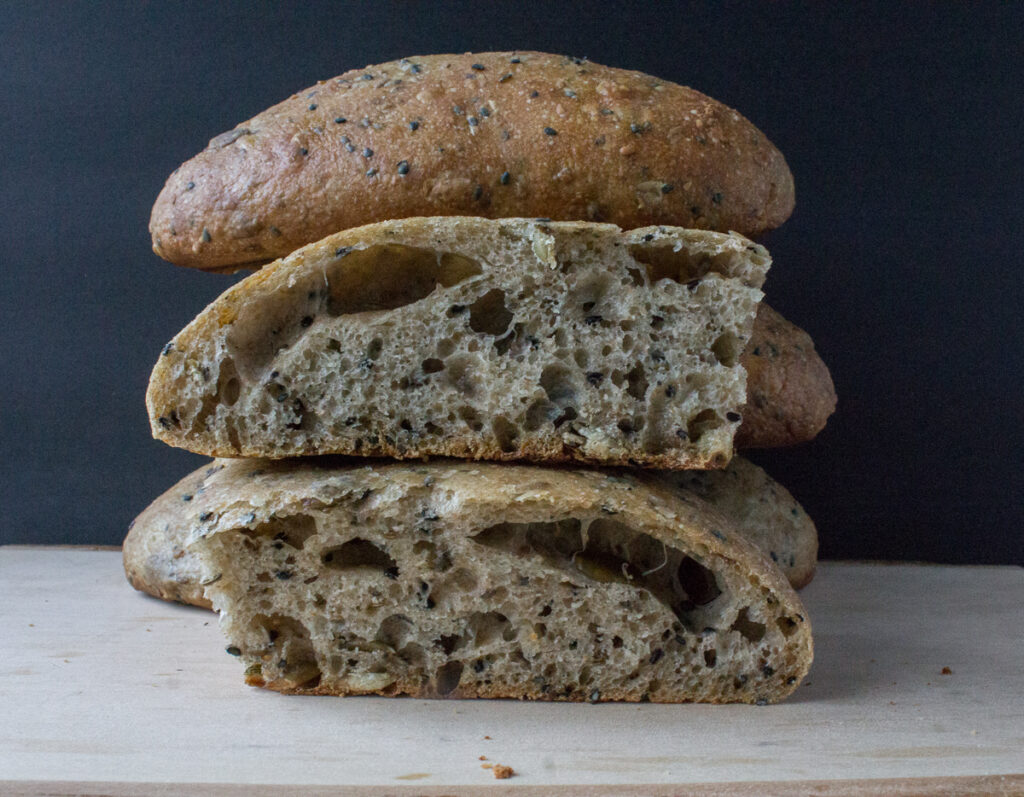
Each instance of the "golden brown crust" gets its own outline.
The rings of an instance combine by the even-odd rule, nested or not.
[[[747,402],[742,414],[743,420],[735,439],[736,448],[763,448],[787,446],[811,440],[822,430],[836,406],[837,398],[828,368],[817,353],[811,337],[763,302],[759,305],[750,340],[739,361],[747,370]]]
[[[174,263],[211,271],[256,266],[341,229],[392,218],[438,215],[546,217],[558,220],[607,221],[626,228],[663,224],[757,235],[786,221],[794,205],[793,178],[781,154],[757,128],[735,111],[694,90],[636,72],[551,54],[527,52],[422,56],[354,70],[305,90],[212,140],[206,149],[172,173],[154,206],[150,226],[155,252]]]

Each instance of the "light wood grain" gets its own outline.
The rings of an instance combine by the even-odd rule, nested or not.
[[[459,702],[401,699],[288,697],[243,686],[238,661],[226,654],[213,614],[144,597],[125,584],[116,551],[0,547],[0,610],[5,639],[0,654],[0,791],[6,794],[71,793],[236,794],[243,783],[251,794],[292,794],[287,785],[382,787],[373,793],[442,794],[446,789],[511,788],[527,795],[562,786],[567,794],[645,794],[712,793],[697,784],[717,784],[717,793],[764,793],[763,784],[772,782],[772,793],[1024,793],[1022,778],[980,779],[1024,774],[1024,569],[1007,567],[949,567],[825,564],[803,595],[815,629],[816,661],[810,677],[791,699],[778,706],[559,705],[496,701]],[[515,768],[514,778],[496,782],[480,757]]]

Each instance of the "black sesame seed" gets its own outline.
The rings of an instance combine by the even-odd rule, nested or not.
[[[485,106],[481,106],[479,110],[480,115],[485,118],[489,117],[491,114],[490,109]]]
[[[568,88],[564,88],[564,95],[570,98],[576,98],[577,96],[574,90]]]
[[[409,122],[409,126],[410,130],[414,131],[418,129],[419,125],[419,121],[413,120]]]
[[[185,190],[188,191],[193,190],[195,186],[195,184],[193,181],[189,181],[186,186]]]
[[[666,194],[671,193],[674,189],[675,186],[672,184],[666,183],[661,186],[661,193]]]
[[[408,173],[410,168],[408,162],[405,160],[398,162],[397,171],[399,175],[404,175]]]
[[[334,119],[335,124],[343,124],[347,122],[347,118],[345,117],[339,116]]]
[[[379,170],[375,168],[371,168],[366,172],[366,176],[371,178],[377,175]]]
[[[726,541],[726,536],[717,530],[712,530],[711,532],[713,536],[722,541]]]
[[[762,697],[757,699],[755,705],[760,706],[764,706],[768,705],[768,700]]]
[[[362,153],[363,157],[368,158],[372,157],[374,153],[372,149],[368,147],[364,149]]]
[[[513,57],[510,59],[510,63],[514,64],[518,64],[521,63],[521,59],[518,57]]]
[[[589,696],[589,702],[594,703],[598,702],[600,699],[600,692],[598,689],[594,689]]]
[[[308,110],[312,111],[316,110],[318,106],[317,105],[316,103],[312,103],[308,106]]]
[[[762,668],[762,672],[764,676],[769,677],[774,674],[774,668],[769,665],[764,665]]]
[[[672,385],[668,385],[665,389],[665,393],[666,397],[671,398],[675,396],[676,392],[676,388]]]
[[[653,240],[655,235],[651,234],[646,234],[643,238],[644,243],[645,242],[649,242]]]
[[[603,381],[604,377],[603,373],[597,372],[591,372],[586,375],[587,382],[595,386],[599,385]]]
[[[307,328],[312,325],[313,321],[313,317],[308,315],[301,318],[300,324],[303,328]]]
[[[477,63],[473,63],[471,68],[478,71],[482,71],[485,70],[485,66],[481,64]]]
[[[410,70],[413,74],[418,74],[421,72],[421,68],[417,63],[416,65],[415,63],[411,65]]]
[[[210,511],[203,511],[199,516],[199,522],[206,522],[213,517],[213,513]]]
[[[777,555],[774,551],[770,551],[770,556],[771,558],[774,562],[778,563],[779,560]]]
[[[173,349],[173,342],[170,342],[165,345],[161,351],[162,356],[168,356]]]
[[[182,500],[186,502],[190,501],[194,498],[192,494],[185,494],[183,495],[182,496]]]
[[[512,73],[506,73],[500,77],[498,81],[499,83],[503,83],[506,82],[512,78]]]
[[[796,683],[797,679],[795,676],[790,676],[792,677],[787,678],[786,683],[788,685],[792,685]]]
[[[289,580],[293,575],[290,571],[284,570],[280,570],[275,572],[275,577],[279,580]]]
[[[307,156],[309,152],[307,148],[303,147],[301,148],[300,149],[300,154],[303,156]]]
[[[715,192],[712,196],[712,200],[714,204],[720,204],[723,200],[723,194],[720,192]]]
[[[201,241],[208,244],[211,240],[211,236],[207,228],[203,228],[201,235]]]
[[[500,179],[501,185],[507,185],[510,181],[511,177],[510,172],[506,171],[501,174]]]
[[[362,75],[360,79],[365,80],[372,80],[374,76],[370,73],[365,73],[367,74]]]
[[[731,422],[737,422],[741,420],[741,414],[731,411],[726,413],[726,419]]]
[[[548,126],[544,128],[543,132],[549,136],[555,136],[559,133],[553,128]]]
[[[236,657],[241,655],[241,650],[236,646],[232,645],[224,649],[228,654],[232,656],[236,656]]]
[[[347,255],[352,251],[352,247],[341,247],[336,250],[335,255],[336,258],[340,258]]]
[[[474,127],[478,125],[479,124],[479,120],[475,117],[474,116],[470,116],[467,120],[469,124],[469,125]]]
[[[480,200],[483,194],[483,187],[478,184],[474,189],[473,196],[474,200]]]
[[[539,91],[535,90],[530,93],[530,98],[535,98],[539,96]]]
[[[589,325],[593,325],[602,322],[602,316],[598,315],[590,315],[585,318],[585,323]]]
[[[534,219],[534,221],[540,223],[547,223],[552,221],[552,219],[547,217],[538,217]]]
[[[654,665],[663,657],[664,653],[663,649],[657,647],[651,654],[649,658],[649,664]]]
[[[474,662],[473,666],[473,670],[478,673],[482,672],[485,668],[485,663],[483,659],[479,659]]]
[[[463,115],[464,113],[463,109],[460,106],[456,105],[452,108],[453,113],[457,115]]]

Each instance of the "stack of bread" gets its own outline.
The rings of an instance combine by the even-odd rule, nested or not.
[[[740,114],[690,89],[638,73],[542,53],[491,53],[404,58],[323,81],[223,134],[171,176],[152,210],[154,251],[174,263],[212,271],[258,270],[226,291],[163,348],[146,396],[154,436],[216,460],[172,487],[135,520],[124,545],[125,567],[131,584],[156,596],[217,609],[230,653],[243,659],[246,682],[286,692],[587,700],[775,702],[792,692],[811,666],[812,644],[808,617],[795,591],[812,579],[818,547],[815,526],[788,492],[733,449],[791,445],[816,436],[836,405],[832,382],[809,337],[761,302],[769,253],[749,239],[784,222],[794,206],[792,176],[777,149]]]

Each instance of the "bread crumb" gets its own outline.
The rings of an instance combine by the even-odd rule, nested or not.
[[[489,740],[492,738],[490,736],[486,735],[482,737],[484,738],[482,739]]]
[[[493,768],[494,764],[490,763],[485,763],[481,765],[482,770],[483,769],[489,769]]]
[[[952,674],[952,670],[948,666],[944,666],[941,670],[941,674],[946,675],[950,675]]]
[[[493,774],[496,779],[506,779],[512,777],[515,773],[512,767],[499,764],[496,764],[493,768]]]
[[[478,760],[482,761],[486,761],[487,759],[487,757],[483,755],[479,756]]]

